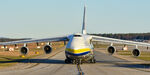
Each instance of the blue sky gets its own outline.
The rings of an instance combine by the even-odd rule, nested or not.
[[[48,37],[65,35],[77,32],[80,32],[81,30],[83,11],[84,2],[85,0],[0,0],[0,36],[16,38],[29,38],[27,37],[36,38],[41,38]],[[137,33],[146,32],[150,32],[150,0],[86,0],[87,9],[87,32],[92,33],[134,33],[139,32]]]

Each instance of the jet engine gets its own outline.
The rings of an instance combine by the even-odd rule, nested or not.
[[[139,56],[141,52],[140,51],[139,49],[134,49],[132,52],[133,56],[137,57],[138,56]]]
[[[44,51],[46,54],[50,54],[52,51],[52,47],[50,45],[46,45],[45,47],[44,45]]]
[[[116,52],[116,48],[112,46],[109,46],[107,49],[108,53],[113,54]]]
[[[21,47],[20,52],[21,54],[26,55],[29,51],[30,50],[26,47]]]

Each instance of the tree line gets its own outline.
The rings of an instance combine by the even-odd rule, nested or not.
[[[24,40],[28,40],[32,38],[22,38],[18,39],[6,38],[0,38],[0,42],[8,42],[13,41]]]
[[[150,40],[150,33],[115,33],[117,34],[113,33],[115,34],[111,33],[106,33],[102,34],[90,34],[93,35],[106,37],[119,39],[128,40],[133,40],[137,39],[142,40]],[[18,39],[4,38],[0,38],[0,42],[7,42],[11,41],[24,40],[28,40],[32,38],[24,38]]]
[[[106,33],[108,34],[91,34],[93,35],[106,37],[119,39],[128,40],[133,40],[137,39],[142,40],[150,40],[150,33],[119,33],[115,34],[111,33]]]

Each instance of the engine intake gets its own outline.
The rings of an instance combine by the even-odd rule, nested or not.
[[[139,49],[134,49],[132,52],[133,56],[138,57],[140,54],[141,53]]]
[[[50,54],[52,51],[52,49],[50,45],[46,45],[45,47],[44,45],[44,51],[46,54]]]
[[[107,50],[109,52],[107,53],[114,54],[116,51],[115,47],[111,46],[109,46]]]
[[[27,47],[21,47],[20,52],[20,53],[24,55],[28,54],[29,50]]]

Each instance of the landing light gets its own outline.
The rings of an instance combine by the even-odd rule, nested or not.
[[[38,49],[42,47],[38,46],[37,46]]]
[[[23,55],[19,56],[22,58],[25,58],[25,56]]]
[[[39,54],[39,52],[35,52],[35,54]]]

